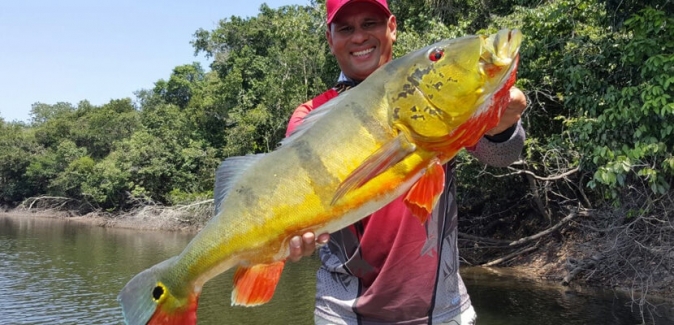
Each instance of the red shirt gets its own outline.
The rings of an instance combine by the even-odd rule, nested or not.
[[[458,278],[458,252],[456,244],[456,205],[453,199],[455,192],[453,181],[453,169],[448,170],[445,190],[438,204],[440,208],[426,225],[422,225],[408,210],[401,197],[357,223],[332,234],[329,244],[319,251],[323,264],[317,275],[316,314],[327,319],[337,319],[348,324],[364,324],[381,322],[407,324],[427,324],[429,319],[450,318],[470,307],[470,302],[462,283]],[[292,133],[308,113],[338,95],[336,89],[330,89],[298,107],[291,117],[287,128],[286,137]]]

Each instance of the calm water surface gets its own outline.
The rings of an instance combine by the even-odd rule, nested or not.
[[[121,324],[121,310],[116,301],[117,294],[128,280],[143,269],[179,253],[193,236],[181,233],[141,231],[95,227],[62,220],[0,216],[0,324]],[[641,324],[637,309],[631,310],[626,300],[604,295],[574,293],[512,277],[489,273],[479,269],[464,269],[463,275],[479,317],[479,325],[543,324],[547,325],[576,324],[609,324],[626,325]],[[207,283],[201,296],[198,315],[200,324],[313,324],[314,275],[319,263],[316,258],[308,258],[299,263],[288,263],[274,297],[270,303],[255,308],[229,307],[232,270]],[[649,324],[674,324],[674,319],[665,316],[649,319]],[[665,314],[673,306],[663,306]]]

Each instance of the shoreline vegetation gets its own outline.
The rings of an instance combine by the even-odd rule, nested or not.
[[[0,215],[20,217],[55,218],[84,223],[95,226],[114,228],[124,228],[138,230],[161,231],[176,231],[196,233],[202,228],[211,217],[214,208],[212,199],[202,200],[188,204],[171,206],[167,206],[156,204],[144,204],[123,212],[114,212],[92,211],[83,214],[76,210],[60,208],[72,199],[61,197],[39,197],[25,200],[22,204],[15,208],[8,208],[0,209]],[[44,201],[37,205],[36,201]],[[43,202],[50,201],[49,205]],[[33,207],[35,205],[43,207]]]

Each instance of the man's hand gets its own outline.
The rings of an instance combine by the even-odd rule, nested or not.
[[[314,233],[308,232],[300,236],[293,236],[289,242],[290,253],[288,259],[294,262],[298,261],[304,256],[310,256],[315,250],[318,245],[322,245],[327,243],[329,239],[329,234],[325,233],[320,235],[316,238]]]
[[[498,125],[490,130],[488,130],[485,134],[489,136],[493,136],[502,132],[506,130],[515,124],[520,119],[521,115],[527,106],[527,101],[526,97],[522,91],[517,88],[513,87],[510,90],[510,100],[508,105],[502,116]]]

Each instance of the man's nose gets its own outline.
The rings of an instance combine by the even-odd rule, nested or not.
[[[356,28],[352,37],[352,42],[357,43],[362,43],[368,39],[369,37],[369,35],[364,29],[360,28]]]

